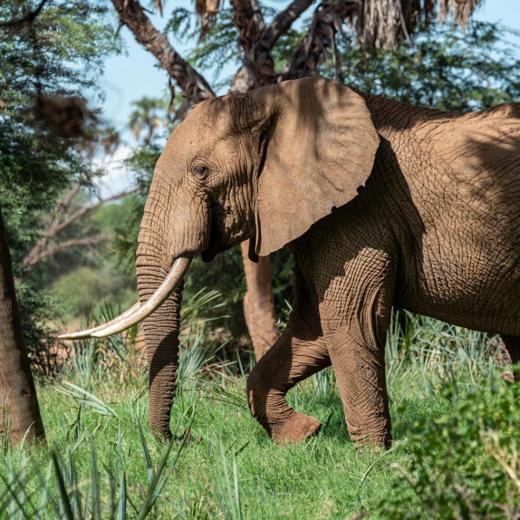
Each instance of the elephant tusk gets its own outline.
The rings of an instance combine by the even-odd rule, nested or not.
[[[80,331],[71,333],[66,333],[58,336],[59,339],[68,340],[84,339],[85,338],[91,337],[93,333],[103,329],[114,324],[120,320],[130,315],[138,309],[142,305],[139,303],[137,303],[120,315],[112,320],[108,322],[98,326]]]
[[[121,316],[106,326],[91,334],[94,337],[105,337],[119,333],[140,322],[151,314],[163,303],[182,280],[191,262],[191,258],[183,257],[179,257],[174,262],[168,274],[160,286],[150,298],[130,314]]]

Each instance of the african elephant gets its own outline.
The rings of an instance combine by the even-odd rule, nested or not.
[[[392,305],[470,328],[502,334],[514,362],[520,359],[520,104],[503,105],[480,113],[455,114],[414,107],[361,92],[321,78],[306,78],[199,103],[173,132],[157,164],[141,225],[136,266],[140,303],[110,324],[78,334],[100,336],[118,332],[143,319],[150,374],[150,418],[153,431],[166,438],[170,436],[169,420],[175,385],[182,278],[193,256],[200,253],[205,260],[243,240],[250,240],[250,256],[267,255],[285,246],[295,255],[296,273],[294,305],[287,329],[252,371],[247,384],[250,410],[276,442],[301,440],[319,430],[319,421],[290,409],[284,396],[293,385],[331,363],[335,372],[350,435],[353,441],[390,444],[391,430],[385,379],[384,348]]]

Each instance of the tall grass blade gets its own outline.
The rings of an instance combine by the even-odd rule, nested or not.
[[[90,407],[94,410],[103,415],[110,415],[117,418],[118,417],[117,413],[100,399],[88,391],[70,382],[64,382],[63,387],[59,387],[55,390],[63,394],[73,398]]]
[[[102,520],[101,511],[101,492],[99,482],[99,477],[97,465],[96,454],[94,446],[91,443],[90,455],[91,454],[90,462],[90,466],[91,496],[91,517],[95,520]]]
[[[82,500],[82,496],[81,491],[78,484],[77,474],[72,455],[72,454],[69,450],[68,455],[68,474],[63,470],[64,481],[70,490],[70,502],[72,507],[73,513],[75,518],[84,518]]]
[[[6,508],[10,512],[7,517],[12,518],[17,510],[19,518],[23,518],[26,520],[31,520],[34,518],[32,513],[27,510],[24,504],[23,495],[23,485],[16,474],[12,471],[9,479],[0,474],[0,476],[6,488],[6,493],[7,495],[5,505],[2,505],[0,512],[2,515]],[[22,496],[18,497],[18,490],[22,490]],[[16,487],[12,487],[14,483]],[[8,500],[10,496],[11,500]]]
[[[233,456],[233,475],[234,489],[235,501],[237,513],[237,519],[242,520],[242,509],[241,504],[240,485],[238,475],[238,468],[236,456]]]
[[[169,473],[164,474],[169,456],[175,441],[173,438],[168,445],[161,459],[157,470],[149,487],[148,493],[139,513],[137,520],[143,520],[154,507],[155,503],[168,479]],[[190,428],[188,428],[178,449],[175,457],[170,466],[170,472],[176,464],[186,444],[189,434]]]
[[[221,443],[220,447],[221,457],[224,474],[224,480],[226,488],[227,502],[223,512],[225,516],[229,515],[235,520],[242,520],[242,513],[240,497],[240,487],[238,475],[238,470],[235,456],[233,454],[232,469],[232,474],[230,476],[229,465],[224,448]]]
[[[137,423],[140,438],[141,446],[143,453],[145,461],[147,472],[147,476],[148,484],[151,485],[153,481],[154,477],[154,471],[152,459],[147,444],[141,422]]]
[[[60,498],[60,502],[63,515],[69,520],[75,520],[72,507],[67,491],[63,474],[60,465],[58,456],[55,450],[52,450],[50,454],[52,463],[54,470],[59,494]]]
[[[117,520],[126,520],[127,516],[127,488],[126,473],[123,471],[121,474],[119,489],[119,496],[118,511]]]

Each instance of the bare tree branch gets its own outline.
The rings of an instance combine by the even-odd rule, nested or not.
[[[86,215],[91,213],[102,206],[110,202],[121,199],[128,195],[136,192],[138,190],[134,189],[132,190],[124,191],[111,196],[100,200],[94,204],[80,208],[66,219],[56,224],[54,228],[55,232],[52,234],[54,235],[61,231],[75,222]]]
[[[282,79],[290,79],[299,78],[317,73],[319,65],[326,56],[328,52],[335,49],[335,39],[336,33],[340,30],[341,24],[347,17],[353,17],[358,13],[359,5],[359,0],[323,0],[318,6],[314,13],[310,29],[302,44],[297,50],[291,61],[281,76]]]
[[[78,246],[88,246],[93,247],[111,238],[110,236],[102,235],[93,235],[88,237],[69,239],[57,244],[44,250],[39,252],[39,254],[34,256],[28,260],[24,260],[24,268],[26,269],[34,266],[34,265],[59,253]]]
[[[235,93],[243,93],[256,87],[275,83],[277,79],[271,52],[280,37],[288,31],[294,21],[311,5],[314,0],[295,0],[285,9],[279,13],[267,28],[255,2],[251,2],[247,0],[232,0],[235,24],[238,28],[240,35],[239,40],[244,52],[244,59],[243,66],[236,72],[230,92]]]
[[[278,13],[264,33],[262,37],[263,43],[266,47],[272,49],[280,37],[288,31],[295,20],[299,18],[304,11],[315,1],[313,0],[293,0],[284,10]]]
[[[81,184],[77,183],[58,203],[57,212],[56,216],[54,220],[60,217],[59,216],[67,211],[70,205],[79,192],[81,188]]]
[[[59,204],[57,214],[53,222],[22,261],[22,268],[27,269],[33,266],[49,256],[56,254],[55,252],[50,255],[47,252],[56,248],[49,248],[49,243],[60,232],[81,218],[91,213],[102,206],[108,203],[122,198],[136,191],[135,189],[118,193],[105,199],[100,200],[94,204],[80,208],[67,217],[65,215],[75,197],[79,191],[79,185],[76,185],[65,197]]]
[[[255,0],[231,0],[234,22],[239,31],[239,42],[243,50],[243,66],[236,72],[230,92],[235,93],[242,93],[260,86],[273,83],[276,77],[270,48],[264,46],[261,38],[264,32],[265,24],[262,14]]]
[[[258,40],[265,27],[263,16],[255,0],[231,0],[231,4],[233,8],[233,16],[234,22],[239,31],[239,39],[242,47],[247,54]]]
[[[121,22],[129,28],[138,42],[155,56],[164,70],[175,80],[185,95],[193,104],[209,98],[214,97],[214,93],[204,77],[180,56],[170,43],[164,34],[157,30],[145,13],[143,8],[137,0],[112,0]]]

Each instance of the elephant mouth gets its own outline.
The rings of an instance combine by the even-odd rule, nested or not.
[[[208,250],[205,251],[201,253],[201,257],[203,261],[207,263],[212,261],[215,257],[217,253],[217,251],[208,249]]]
[[[200,253],[202,260],[207,263],[212,261],[216,255],[229,247],[229,246],[222,245],[224,241],[221,238],[223,235],[222,229],[223,225],[219,225],[218,219],[215,216],[215,209],[216,203],[212,202],[212,210],[210,214],[211,216],[209,224],[209,231],[208,244],[205,250]]]
[[[212,231],[210,234],[210,238],[208,246],[205,250],[200,253],[202,260],[207,263],[212,261],[218,254],[225,251],[234,246],[239,244],[246,239],[239,238],[232,240],[228,240],[226,241],[219,238],[223,235],[217,230]]]

